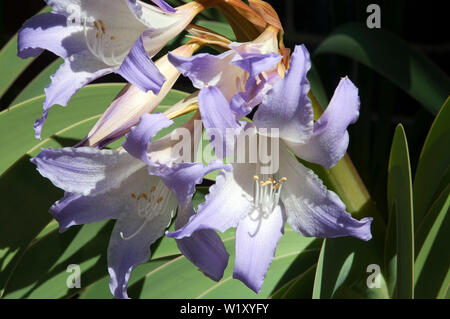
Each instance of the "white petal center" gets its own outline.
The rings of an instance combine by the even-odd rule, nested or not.
[[[140,193],[141,194],[131,193],[130,195],[135,201],[137,215],[141,218],[143,218],[143,223],[134,233],[129,235],[125,235],[121,232],[120,234],[123,239],[126,240],[132,239],[134,237],[145,227],[148,222],[156,217],[160,214],[166,210],[164,208],[167,204],[171,197],[170,191],[161,180],[157,184],[152,186],[148,191]]]

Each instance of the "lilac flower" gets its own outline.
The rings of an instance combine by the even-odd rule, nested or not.
[[[35,57],[45,49],[54,53],[66,61],[51,78],[51,83],[45,90],[44,112],[42,117],[36,120],[34,127],[38,139],[51,106],[55,104],[66,106],[72,96],[86,84],[104,75],[114,72],[119,74],[142,90],[158,93],[165,79],[150,59],[163,48],[168,41],[180,33],[204,7],[194,1],[174,10],[162,0],[155,1],[162,9],[137,0],[97,0],[93,1],[83,0],[46,0],[52,8],[52,12],[38,15],[25,22],[19,33],[18,46],[19,56],[23,58]]]
[[[265,79],[261,74],[276,67],[281,59],[280,55],[269,50],[262,50],[266,47],[260,44],[267,42],[267,36],[265,32],[261,37],[252,42],[240,44],[235,43],[230,44],[230,48],[237,48],[218,55],[200,54],[190,57],[182,57],[169,53],[169,60],[184,75],[188,77],[196,88],[200,89],[199,97],[199,107],[206,130],[213,129],[225,136],[225,131],[230,128],[239,129],[239,125],[237,119],[249,113],[253,107],[260,103],[265,92],[263,89],[266,83]]]
[[[204,175],[214,170],[226,168],[222,163],[214,162],[207,167],[199,163],[177,163],[172,148],[175,142],[169,136],[155,142],[150,141],[160,129],[170,126],[173,122],[161,114],[143,115],[138,126],[134,127],[128,135],[122,151],[102,150],[87,147],[55,149],[45,149],[36,157],[32,161],[43,176],[51,180],[53,184],[66,192],[64,197],[51,207],[50,212],[59,223],[60,231],[64,231],[70,226],[110,219],[117,219],[108,248],[108,268],[110,275],[110,290],[116,298],[128,298],[126,288],[132,270],[139,264],[148,261],[150,254],[150,245],[164,233],[179,206],[175,229],[180,227],[193,215],[192,198],[196,185],[202,181]],[[183,254],[212,279],[219,280],[223,275],[229,256],[217,234],[213,230],[197,231],[192,237],[176,241]],[[192,128],[192,120],[186,126]]]
[[[203,204],[199,206],[198,211],[184,227],[167,235],[178,239],[188,237],[199,230],[212,229],[222,232],[231,227],[236,227],[236,257],[233,276],[243,282],[257,293],[261,289],[265,275],[273,259],[278,241],[283,234],[286,220],[297,233],[303,236],[324,237],[331,238],[343,236],[352,236],[365,240],[371,240],[370,226],[373,218],[364,218],[360,221],[353,219],[346,209],[345,205],[334,192],[328,190],[314,173],[296,160],[289,152],[290,148],[301,157],[332,166],[345,152],[348,142],[347,126],[358,118],[359,103],[358,90],[347,78],[342,79],[329,106],[318,122],[314,124],[311,103],[308,98],[309,86],[306,74],[310,67],[309,55],[305,47],[298,46],[292,56],[290,68],[284,78],[277,81],[264,99],[262,104],[255,114],[253,130],[249,133],[257,135],[258,141],[266,137],[272,144],[272,139],[278,140],[276,136],[265,132],[270,132],[274,127],[279,131],[279,157],[273,156],[272,160],[278,161],[278,170],[261,170],[267,165],[260,161],[256,163],[234,163],[232,172],[221,172]]]

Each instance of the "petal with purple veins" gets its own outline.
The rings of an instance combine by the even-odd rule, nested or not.
[[[138,196],[144,191],[148,191],[152,186],[157,184],[158,178],[149,176],[145,166],[132,174],[121,182],[119,187],[111,189],[105,193],[89,196],[84,196],[79,194],[67,193],[62,199],[58,201],[50,208],[50,212],[54,218],[58,221],[61,233],[74,225],[88,224],[93,222],[111,219],[118,219],[123,212],[128,210],[134,205],[136,200],[131,194]],[[136,181],[143,181],[139,183]]]
[[[139,38],[131,49],[119,68],[115,72],[119,74],[129,82],[138,87],[145,92],[150,90],[154,92],[154,94],[158,94],[163,84],[166,80],[150,58],[143,45],[143,39],[145,36],[145,31]]]
[[[366,241],[371,239],[372,235],[370,230],[372,218],[364,218],[360,220],[354,219],[346,210],[345,204],[341,201],[337,194],[327,189],[315,173],[298,162],[295,158],[290,155],[285,147],[281,146],[280,151],[280,162],[279,177],[287,177],[287,181],[283,184],[283,188],[281,192],[281,199],[285,207],[287,216],[287,220],[296,232],[303,236],[311,237],[332,238],[346,236],[352,236]],[[298,184],[297,181],[301,181],[301,188]]]
[[[145,164],[134,158],[124,151],[102,150],[86,147],[80,148],[43,149],[42,152],[30,161],[36,165],[41,175],[49,179],[55,186],[60,188],[69,193],[74,193],[84,195],[94,195],[107,192],[112,188],[117,188],[125,179],[138,170],[145,166]]]
[[[154,3],[160,8],[164,11],[170,13],[174,13],[175,11],[175,9],[166,2],[163,0],[150,0]]]

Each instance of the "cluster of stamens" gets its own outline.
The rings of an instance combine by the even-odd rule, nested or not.
[[[120,235],[124,240],[128,240],[136,236],[145,226],[151,219],[161,212],[166,205],[169,198],[169,189],[160,181],[157,185],[153,185],[148,192],[143,192],[139,194],[131,193],[130,196],[136,201],[137,207],[137,212],[138,216],[145,219],[143,223],[132,235],[126,236],[121,231]]]
[[[254,208],[259,210],[264,216],[268,216],[279,203],[281,191],[283,186],[283,183],[287,181],[286,176],[277,181],[271,177],[265,180],[261,180],[256,174],[254,177],[254,203],[253,201]]]
[[[113,50],[111,52],[111,56],[107,57],[105,54],[105,41],[114,41],[118,39],[115,35],[107,36],[107,30],[104,21],[100,19],[93,22],[93,25],[95,29],[95,38],[93,46],[89,39],[87,23],[87,18],[84,18],[84,22],[83,24],[85,40],[88,48],[91,53],[95,56],[101,60],[106,64],[110,66],[116,66],[121,64],[127,53],[125,53],[120,56],[116,57]]]

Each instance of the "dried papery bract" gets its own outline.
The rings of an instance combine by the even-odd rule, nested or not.
[[[198,43],[207,44],[211,46],[216,48],[218,51],[229,50],[229,46],[228,46],[231,42],[231,40],[222,35],[215,32],[207,28],[202,27],[197,25],[191,24],[185,29],[191,34],[190,38],[197,41]]]
[[[238,41],[243,42],[253,40],[263,31],[267,24],[263,18],[251,8],[241,0],[225,0],[217,4],[217,7],[225,17],[234,31]]]
[[[283,28],[281,22],[277,13],[273,8],[271,5],[264,1],[258,0],[248,0],[249,4],[251,8],[261,16],[268,24],[272,25],[281,30],[283,30]]]

